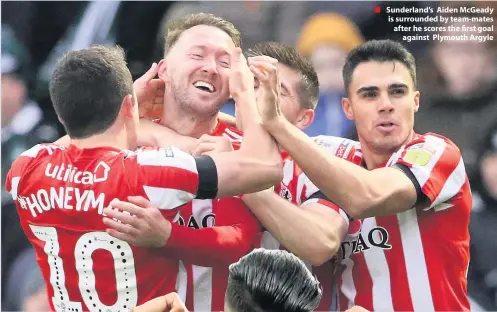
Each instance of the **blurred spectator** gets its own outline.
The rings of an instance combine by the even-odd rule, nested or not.
[[[2,53],[1,57],[2,114],[1,156],[2,168],[2,191],[1,195],[2,205],[2,269],[2,279],[6,276],[5,273],[14,257],[29,244],[20,226],[16,210],[11,196],[5,189],[5,178],[12,162],[20,153],[41,142],[52,142],[60,137],[55,117],[52,122],[49,117],[44,114],[35,101],[29,98],[25,81],[25,66],[29,61],[29,56],[22,45],[18,42],[12,30],[6,25],[2,25],[1,42]]]
[[[468,278],[468,292],[471,297],[482,306],[489,310],[497,310],[497,239],[497,196],[497,125],[496,123],[491,132],[486,138],[484,146],[479,156],[479,160],[478,181],[472,184],[474,197],[474,201],[470,227],[471,233],[471,260]]]
[[[38,73],[37,90],[39,97],[48,97],[47,86],[57,60],[67,51],[88,47],[94,44],[107,44],[112,45],[116,44],[122,46],[126,51],[129,69],[135,78],[139,76],[151,66],[155,40],[161,19],[171,2],[94,1],[87,1],[76,7],[68,8],[67,13],[72,16],[61,37],[51,50],[47,58],[42,64]]]
[[[341,105],[341,99],[344,94],[344,86],[342,76],[342,70],[347,54],[364,40],[358,28],[350,19],[335,13],[323,13],[312,16],[304,25],[297,42],[297,49],[300,54],[308,58],[313,64],[317,72],[320,86],[320,96],[316,110],[314,122],[304,131],[310,136],[323,135],[329,135],[345,137],[349,137],[354,125],[352,121],[348,120],[343,112]]]
[[[12,268],[9,272],[6,287],[6,294],[2,306],[2,310],[7,311],[15,311],[38,312],[51,311],[48,299],[47,289],[40,269],[36,261],[36,257],[34,249],[28,248],[21,253],[14,261]]]
[[[419,74],[419,86],[422,94],[421,101],[422,108],[416,115],[415,129],[420,133],[435,132],[448,137],[460,147],[470,179],[475,174],[477,153],[483,138],[497,117],[497,77],[496,54],[491,42],[482,43],[474,40],[459,41],[451,40],[440,42],[434,42],[429,54],[431,60],[422,64]],[[460,33],[452,33],[447,31],[441,35],[460,35]],[[465,23],[465,27],[482,25]],[[467,32],[469,38],[469,34],[476,34],[476,32]],[[451,24],[455,26],[462,26],[462,24]]]

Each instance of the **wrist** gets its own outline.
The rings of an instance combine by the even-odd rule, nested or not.
[[[267,131],[271,133],[271,132],[280,130],[281,128],[285,126],[285,122],[288,122],[285,117],[280,114],[278,114],[273,117],[267,118],[262,118],[262,123],[264,127]]]

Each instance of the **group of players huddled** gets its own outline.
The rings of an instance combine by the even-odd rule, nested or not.
[[[68,135],[53,143],[36,145],[19,156],[11,166],[5,186],[16,202],[22,228],[35,249],[47,287],[50,304],[54,311],[245,311],[457,311],[469,310],[466,275],[469,262],[469,218],[472,202],[469,184],[459,149],[451,140],[434,133],[418,134],[413,131],[414,116],[420,104],[414,57],[401,44],[388,40],[368,41],[351,51],[342,70],[346,94],[341,103],[345,115],[356,123],[359,141],[327,136],[309,137],[301,131],[312,123],[320,86],[313,66],[292,48],[275,42],[261,43],[242,54],[240,33],[229,21],[204,13],[189,15],[168,25],[164,58],[133,83],[121,47],[96,46],[66,53],[59,61],[50,83],[50,94],[56,112]],[[230,96],[235,101],[236,118],[218,112]]]

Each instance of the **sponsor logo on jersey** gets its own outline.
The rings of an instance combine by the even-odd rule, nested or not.
[[[356,239],[348,240],[341,243],[341,249],[339,253],[340,257],[340,260],[347,258],[354,254],[362,252],[371,248],[380,248],[386,250],[390,249],[393,247],[388,243],[389,239],[389,233],[385,228],[377,226],[369,231],[367,234],[360,232]]]
[[[197,229],[211,227],[215,226],[216,215],[212,213],[210,213],[199,219],[196,218],[192,215],[185,224],[185,219],[181,216],[180,215],[177,221],[178,225],[186,226],[188,227]]]
[[[403,160],[410,164],[423,166],[427,165],[430,160],[433,156],[432,152],[422,147],[417,148],[413,149],[408,149],[406,152],[405,157],[404,155]]]
[[[291,202],[293,198],[292,199],[292,195],[290,191],[286,186],[282,185],[281,188],[280,193],[280,197],[281,197]]]

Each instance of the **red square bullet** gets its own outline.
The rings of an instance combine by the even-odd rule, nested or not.
[[[374,13],[377,14],[381,12],[381,7],[379,6],[375,6],[374,9]]]

